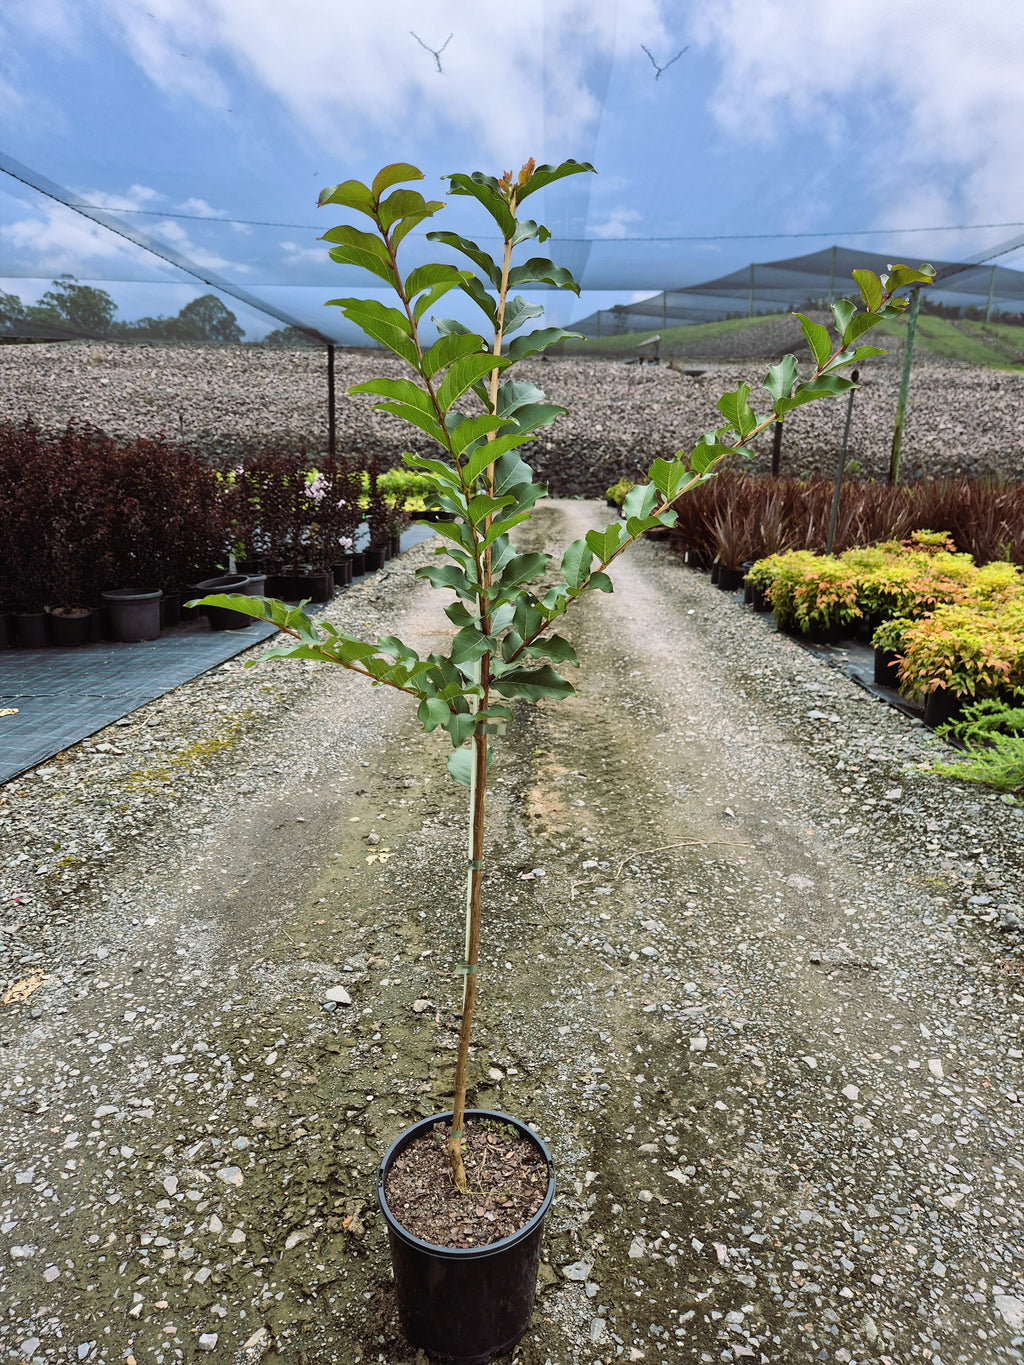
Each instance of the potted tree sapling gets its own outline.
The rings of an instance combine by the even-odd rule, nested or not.
[[[452,1111],[421,1121],[401,1134],[381,1161],[377,1196],[388,1227],[401,1321],[410,1343],[433,1356],[470,1365],[512,1348],[528,1326],[534,1295],[542,1225],[554,1193],[554,1171],[542,1142],[519,1120],[466,1107],[481,931],[485,810],[489,767],[496,741],[513,718],[512,704],[567,697],[573,690],[562,670],[579,665],[572,644],[555,629],[569,608],[587,593],[612,591],[608,569],[647,530],[673,525],[675,501],[714,476],[717,466],[793,408],[852,387],[838,371],[879,351],[855,345],[858,336],[902,307],[892,294],[903,284],[927,281],[929,274],[897,266],[883,279],[858,271],[866,312],[845,301],[836,305],[837,342],[820,325],[801,320],[816,359],[813,375],[800,383],[792,356],[770,367],[766,381],[772,411],[761,419],[750,409],[746,384],[719,400],[724,425],[702,438],[690,455],[654,460],[647,479],[625,496],[622,518],[567,547],[554,586],[540,586],[552,556],[517,550],[512,536],[544,495],[521,450],[564,412],[532,384],[512,377],[516,364],[570,335],[558,327],[520,330],[543,311],[514,292],[537,284],[579,291],[568,271],[537,255],[513,264],[515,249],[548,238],[547,229],[519,215],[526,198],[559,179],[594,169],[578,161],[539,167],[530,159],[517,176],[449,175],[449,193],[475,198],[497,226],[504,246],[497,261],[472,241],[445,230],[427,234],[468,261],[472,269],[432,262],[402,273],[395,253],[406,233],[444,208],[406,186],[423,175],[408,163],[386,166],[368,186],[352,179],[323,191],[319,203],[349,209],[372,229],[341,225],[324,234],[335,262],[361,266],[395,291],[397,307],[358,297],[331,300],[343,314],[405,363],[410,377],[373,379],[348,391],[378,397],[378,407],[410,422],[436,446],[436,455],[405,455],[405,464],[425,477],[427,507],[439,512],[437,561],[416,573],[454,598],[444,610],[455,631],[448,654],[421,655],[394,635],[362,642],[275,600],[227,595],[205,599],[270,621],[291,639],[272,647],[263,658],[323,659],[412,697],[425,732],[444,729],[451,739],[448,772],[470,792],[461,1024]],[[513,1181],[502,1175],[503,1200],[514,1189],[512,1214],[502,1222],[477,1214],[500,1203],[487,1197],[484,1151],[497,1139],[519,1170]],[[487,318],[481,334],[454,320],[435,319],[438,338],[428,345],[421,334],[421,321],[446,293],[461,289]],[[408,1200],[403,1184],[433,1162],[429,1200]],[[418,1222],[406,1205],[436,1201],[432,1221]]]

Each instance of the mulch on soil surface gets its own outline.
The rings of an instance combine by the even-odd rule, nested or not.
[[[410,1143],[395,1161],[385,1180],[385,1194],[391,1211],[406,1230],[422,1240],[437,1246],[464,1249],[488,1245],[516,1233],[539,1211],[547,1190],[548,1170],[535,1147],[506,1125],[487,1120],[466,1120],[462,1149],[469,1194],[463,1195],[454,1187],[448,1154],[449,1125],[439,1122],[427,1133]]]

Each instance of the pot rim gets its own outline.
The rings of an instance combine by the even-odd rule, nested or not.
[[[525,1240],[537,1230],[547,1215],[554,1198],[556,1183],[554,1163],[543,1140],[523,1122],[499,1111],[466,1108],[464,1118],[485,1118],[512,1125],[537,1148],[547,1167],[548,1187],[540,1208],[523,1227],[506,1237],[483,1246],[468,1248],[443,1247],[423,1240],[406,1229],[388,1203],[384,1191],[384,1182],[393,1162],[405,1147],[425,1129],[439,1122],[451,1120],[454,1111],[446,1111],[424,1118],[402,1132],[388,1148],[378,1167],[376,1186],[377,1200],[390,1232],[410,1247],[440,1259],[456,1261],[478,1260],[504,1251]]]
[[[100,595],[103,599],[114,603],[121,602],[148,601],[154,601],[162,597],[162,590],[148,591],[143,591],[131,588],[118,589],[102,591]]]

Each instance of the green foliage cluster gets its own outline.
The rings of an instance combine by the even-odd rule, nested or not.
[[[510,701],[565,697],[573,691],[561,670],[578,665],[573,646],[554,628],[572,603],[591,591],[612,591],[608,568],[646,530],[674,524],[676,500],[712,477],[718,465],[778,419],[809,402],[846,393],[854,384],[840,372],[881,351],[860,341],[880,321],[897,315],[905,302],[893,296],[904,285],[930,281],[930,272],[896,265],[882,280],[869,271],[854,272],[865,308],[840,299],[833,307],[837,338],[806,316],[799,320],[815,360],[814,374],[801,382],[792,355],[767,368],[768,415],[755,413],[746,383],[718,399],[722,424],[704,435],[687,457],[653,461],[645,481],[624,496],[621,519],[571,544],[563,555],[555,583],[533,586],[549,575],[549,554],[516,552],[510,533],[528,518],[544,492],[519,452],[563,412],[534,385],[511,377],[516,363],[564,340],[569,334],[559,327],[520,330],[544,311],[513,291],[538,285],[579,290],[568,271],[539,255],[513,265],[514,249],[549,238],[548,229],[518,214],[524,199],[557,180],[593,169],[579,162],[537,167],[531,160],[516,177],[455,174],[448,177],[450,194],[475,198],[499,230],[505,248],[499,261],[461,234],[434,230],[426,236],[460,254],[473,269],[427,263],[402,276],[396,257],[405,236],[444,207],[405,186],[423,176],[404,162],[384,168],[369,186],[352,179],[323,191],[319,203],[347,208],[373,230],[345,223],[324,233],[332,260],[361,267],[395,291],[398,307],[354,296],[330,300],[348,319],[406,363],[412,377],[372,379],[349,390],[377,397],[377,408],[401,417],[433,439],[439,458],[405,454],[405,465],[430,479],[426,506],[440,513],[441,563],[420,569],[423,578],[455,595],[446,612],[456,631],[450,655],[422,657],[392,636],[370,645],[324,628],[325,636],[318,644],[306,626],[256,598],[237,608],[276,622],[300,642],[273,650],[277,656],[326,659],[414,695],[424,729],[446,729],[454,746],[448,767],[457,781],[471,783],[468,741],[511,719]],[[418,331],[423,318],[454,288],[465,293],[485,316],[487,336],[451,319],[434,318],[439,339],[424,347]],[[476,413],[463,409],[472,396],[479,400]]]
[[[608,503],[621,508],[628,494],[635,484],[632,480],[622,477],[607,489],[605,495]]]
[[[966,758],[952,763],[937,762],[932,765],[932,772],[964,781],[985,785],[1007,794],[1007,799],[1012,801],[1016,794],[1024,791],[1024,707],[989,698],[967,704],[959,718],[935,731],[941,737],[959,740],[966,747]]]

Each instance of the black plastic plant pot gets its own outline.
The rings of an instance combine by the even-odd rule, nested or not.
[[[363,555],[365,572],[376,572],[383,568],[386,558],[386,551],[381,547],[373,547],[365,550]]]
[[[500,1112],[466,1109],[465,1118],[484,1119],[511,1126],[536,1148],[548,1169],[548,1187],[541,1208],[524,1227],[511,1236],[483,1247],[464,1249],[440,1247],[413,1236],[398,1221],[387,1202],[384,1187],[388,1171],[407,1145],[438,1123],[451,1122],[451,1112],[434,1115],[406,1130],[387,1151],[378,1170],[377,1197],[388,1231],[401,1326],[410,1345],[449,1365],[483,1365],[495,1356],[511,1351],[527,1330],[534,1305],[543,1225],[555,1195],[555,1169],[544,1143],[526,1125]]]
[[[744,573],[743,568],[731,568],[723,565],[719,567],[718,586],[721,590],[732,592],[737,590],[743,585]]]
[[[161,591],[137,591],[133,589],[118,589],[102,592],[101,596],[109,614],[110,626],[114,640],[125,642],[137,642],[157,639],[160,634],[160,607]]]
[[[259,590],[251,586],[256,580],[245,574],[228,574],[202,581],[196,585],[196,591],[201,596],[225,594],[259,595]],[[210,623],[211,630],[232,630],[248,628],[254,619],[242,613],[218,606],[206,606],[205,610]],[[259,586],[266,582],[264,578]]]

